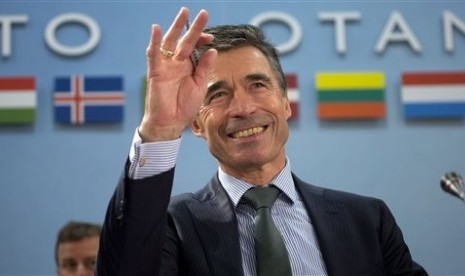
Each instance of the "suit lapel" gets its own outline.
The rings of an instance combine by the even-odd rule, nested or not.
[[[357,253],[349,249],[345,242],[350,241],[350,230],[348,221],[340,202],[334,199],[328,198],[326,194],[325,189],[307,184],[303,182],[294,176],[294,181],[299,192],[306,206],[319,243],[320,249],[329,275],[343,275],[350,271],[350,267],[357,262]]]
[[[215,176],[206,187],[197,193],[199,200],[189,202],[187,206],[193,219],[195,229],[204,248],[208,264],[211,269],[211,275],[243,275],[242,262],[240,248],[239,236],[234,208],[226,192],[221,185]]]

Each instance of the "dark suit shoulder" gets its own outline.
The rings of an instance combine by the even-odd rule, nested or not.
[[[293,175],[296,186],[300,193],[309,193],[316,196],[321,196],[327,200],[331,200],[338,201],[342,203],[350,203],[358,204],[356,203],[365,204],[373,204],[377,205],[380,204],[384,204],[383,200],[375,197],[358,194],[341,190],[332,189],[311,184],[303,181],[294,175]]]
[[[194,203],[202,202],[202,198],[196,193],[181,193],[183,194],[176,195],[172,197],[171,198],[168,207],[168,213],[172,214],[177,214],[182,213],[187,211],[187,205]]]
[[[190,202],[197,201],[199,201],[198,200],[194,193],[181,193],[183,194],[176,195],[171,197],[168,208],[168,212],[182,208],[185,208],[186,204]]]
[[[310,216],[314,223],[315,231],[319,240],[322,252],[330,275],[427,275],[426,271],[412,260],[408,247],[404,241],[402,233],[389,209],[383,200],[373,197],[332,189],[325,188],[306,183],[293,175],[296,187],[308,209]],[[344,241],[344,246],[340,246],[340,241]]]
[[[327,188],[322,188],[324,189],[325,197],[329,199],[336,200],[346,203],[350,203],[371,204],[376,204],[374,205],[384,204],[383,200],[379,198],[354,193],[340,190],[329,189]]]
[[[306,203],[311,213],[316,210],[327,212],[343,214],[343,217],[347,218],[349,223],[359,223],[367,225],[371,225],[375,228],[379,227],[379,226],[386,214],[392,222],[393,220],[392,215],[383,200],[374,197],[357,194],[345,191],[326,188],[304,182],[294,176],[296,187]]]
[[[209,201],[214,200],[218,193],[226,193],[221,189],[223,189],[216,175],[214,175],[208,183],[203,187],[195,192],[184,193],[171,197],[170,201],[169,208],[174,209],[184,206],[189,203],[194,203],[205,202]]]

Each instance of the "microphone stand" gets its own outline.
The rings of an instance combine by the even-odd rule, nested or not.
[[[465,203],[465,191],[463,177],[462,179],[461,175],[455,172],[449,172],[444,175],[441,179],[440,183],[443,190],[448,193],[460,199],[461,199],[461,201]]]

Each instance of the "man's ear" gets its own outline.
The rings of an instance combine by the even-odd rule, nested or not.
[[[292,110],[290,104],[290,102],[287,96],[286,96],[284,100],[285,100],[284,105],[285,103],[285,115],[286,119],[289,119],[292,115]]]
[[[204,128],[202,126],[201,121],[200,123],[197,117],[196,119],[192,121],[189,125],[193,134],[198,137],[206,138],[205,137]]]

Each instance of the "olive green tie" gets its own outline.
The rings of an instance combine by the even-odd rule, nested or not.
[[[259,276],[280,275],[278,276],[292,275],[292,272],[287,251],[281,235],[274,223],[271,214],[271,207],[278,196],[280,191],[275,186],[264,187],[266,188],[257,187],[249,189],[243,196],[253,206],[256,211],[254,222],[255,226],[254,234],[255,248],[257,275]]]

